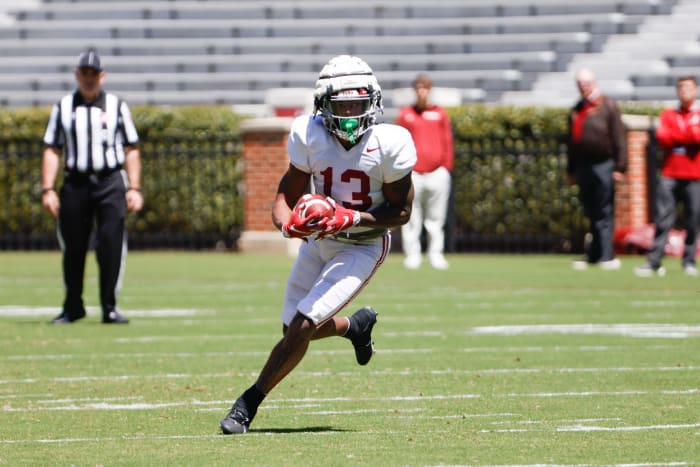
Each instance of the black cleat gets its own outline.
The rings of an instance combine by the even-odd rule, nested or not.
[[[86,315],[85,311],[83,309],[78,313],[72,315],[64,311],[59,315],[52,320],[50,323],[56,325],[69,324],[85,317]]]
[[[102,323],[107,324],[126,324],[130,321],[118,312],[119,311],[114,310],[116,311],[112,311],[105,315],[103,315]]]
[[[366,365],[370,360],[374,352],[374,343],[371,336],[372,329],[376,322],[378,313],[374,311],[371,307],[363,307],[351,316],[357,327],[357,333],[355,338],[351,339],[352,344],[354,348],[357,362],[361,365]]]
[[[234,405],[229,413],[220,423],[223,434],[229,435],[230,434],[239,434],[246,433],[252,420],[237,408],[235,404]]]

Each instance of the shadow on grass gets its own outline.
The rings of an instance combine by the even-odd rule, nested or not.
[[[289,428],[275,428],[257,429],[253,429],[249,430],[249,433],[258,433],[281,434],[304,433],[338,432],[350,432],[354,430],[338,429],[333,427],[327,426],[315,426],[311,427]]]
[[[58,316],[53,316],[42,320],[30,319],[13,319],[12,322],[17,324],[30,325],[46,325],[50,327],[60,328],[64,328],[88,326],[97,326],[95,325],[119,328],[127,328],[129,324],[115,323],[103,323],[101,318],[83,318],[70,323],[55,324],[52,320]]]

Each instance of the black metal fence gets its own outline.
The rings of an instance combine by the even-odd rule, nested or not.
[[[155,248],[202,249],[220,248],[234,250],[242,222],[242,207],[241,192],[242,168],[240,164],[241,145],[239,140],[210,138],[205,142],[191,142],[174,138],[141,144],[143,172],[142,181],[145,202],[143,211],[128,216],[127,225],[131,249]],[[33,140],[0,140],[0,196],[4,201],[0,206],[0,250],[58,249],[55,220],[44,211],[41,205],[41,142]]]
[[[526,139],[476,139],[455,141],[457,154],[453,180],[453,200],[447,228],[447,250],[459,252],[567,252],[581,250],[586,229],[575,188],[564,184],[566,148],[560,136]],[[171,138],[142,144],[144,210],[128,217],[130,249],[235,249],[243,221],[241,145],[239,140],[211,139],[196,143]],[[57,249],[55,220],[43,211],[40,200],[41,184],[41,142],[32,140],[0,141],[0,195],[5,201],[0,207],[0,250]]]
[[[496,252],[568,252],[581,250],[587,225],[582,215],[577,188],[566,185],[566,146],[563,135],[545,135],[531,138],[456,139],[455,143],[456,159],[454,174],[454,201],[448,227],[448,249],[455,251]]]

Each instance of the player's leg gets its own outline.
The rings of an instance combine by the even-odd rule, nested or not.
[[[315,325],[311,320],[299,313],[297,314],[289,325],[283,337],[276,345],[271,352],[256,382],[257,388],[266,394],[272,390],[285,377],[294,369],[304,356],[308,348],[310,340],[316,329]]]
[[[273,349],[255,384],[249,388],[237,399],[227,417],[221,421],[220,426],[225,434],[245,433],[267,393],[294,369],[306,353],[310,341],[318,329],[324,329],[331,321],[335,322],[334,317],[364,286],[385,258],[389,250],[390,238],[388,234],[371,245],[354,245],[328,240],[302,245],[288,282],[283,313],[283,320],[286,326],[284,336]],[[297,303],[297,310],[291,318],[289,308],[301,295],[306,292]],[[320,264],[321,271],[316,273]]]
[[[121,284],[127,248],[125,229],[126,208],[124,183],[120,173],[116,172],[101,181],[94,193],[96,207],[97,229],[97,238],[96,253],[99,269],[100,296],[104,323],[129,323],[116,309],[116,300]]]
[[[315,326],[311,339],[315,340],[335,336],[344,336],[355,341],[364,333],[369,333],[376,320],[376,313],[363,309],[348,317],[337,316],[338,312],[342,309],[355,297],[368,281],[385,257],[390,245],[389,235],[374,240],[374,244],[357,245],[329,240],[302,245],[296,262],[290,274],[286,289],[282,316],[285,336],[289,330],[288,325],[300,312],[312,320]]]
[[[352,342],[358,363],[364,365],[368,363],[374,353],[374,345],[371,335],[373,327],[376,323],[377,313],[369,307],[363,307],[348,318],[339,318],[334,316],[359,294],[384,260],[390,248],[391,238],[388,233],[370,244],[356,245],[336,241],[322,242],[322,249],[327,257],[332,258],[325,266],[312,290],[298,303],[298,310],[319,325],[314,338],[328,337],[332,335],[341,335]],[[342,321],[347,319],[347,326]]]
[[[236,434],[245,433],[257,413],[258,408],[268,393],[272,389],[298,365],[307,351],[309,343],[316,327],[309,319],[298,313],[288,325],[283,337],[272,350],[255,384],[249,388],[235,401],[229,414],[219,423],[224,434]]]
[[[316,327],[307,319],[297,313],[296,308],[297,304],[312,288],[323,268],[324,262],[320,255],[319,245],[314,242],[304,242],[300,246],[296,259],[288,278],[283,305],[282,317],[283,325],[283,337],[272,350],[257,381],[237,398],[228,414],[220,423],[223,434],[236,434],[245,433],[256,414],[258,408],[271,388],[271,381],[279,382],[303,357]]]
[[[81,179],[67,180],[61,190],[61,205],[58,216],[58,231],[59,243],[63,252],[63,275],[65,290],[65,297],[62,313],[53,322],[57,324],[78,320],[85,316],[85,310],[82,296],[84,283],[85,261],[88,248],[93,219],[91,208],[89,202],[89,188],[86,182]]]
[[[334,317],[317,327],[311,339],[316,340],[330,337],[343,336],[346,334],[350,326],[350,321],[348,317],[340,316],[334,316]]]
[[[355,349],[356,359],[360,365],[366,365],[371,358],[374,352],[374,342],[371,335],[373,327],[376,323],[378,313],[371,308],[366,306],[358,310],[352,315],[348,317],[341,317],[335,316],[318,327],[312,336],[312,340],[341,336],[347,338],[352,342]]]

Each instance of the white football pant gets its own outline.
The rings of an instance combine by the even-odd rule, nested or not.
[[[381,237],[362,244],[339,241],[330,238],[319,241],[310,240],[301,244],[297,258],[288,278],[283,305],[282,318],[284,324],[289,325],[291,321],[298,311],[318,325],[333,317],[355,297],[369,281],[386,257],[390,249],[391,238],[388,232]]]

